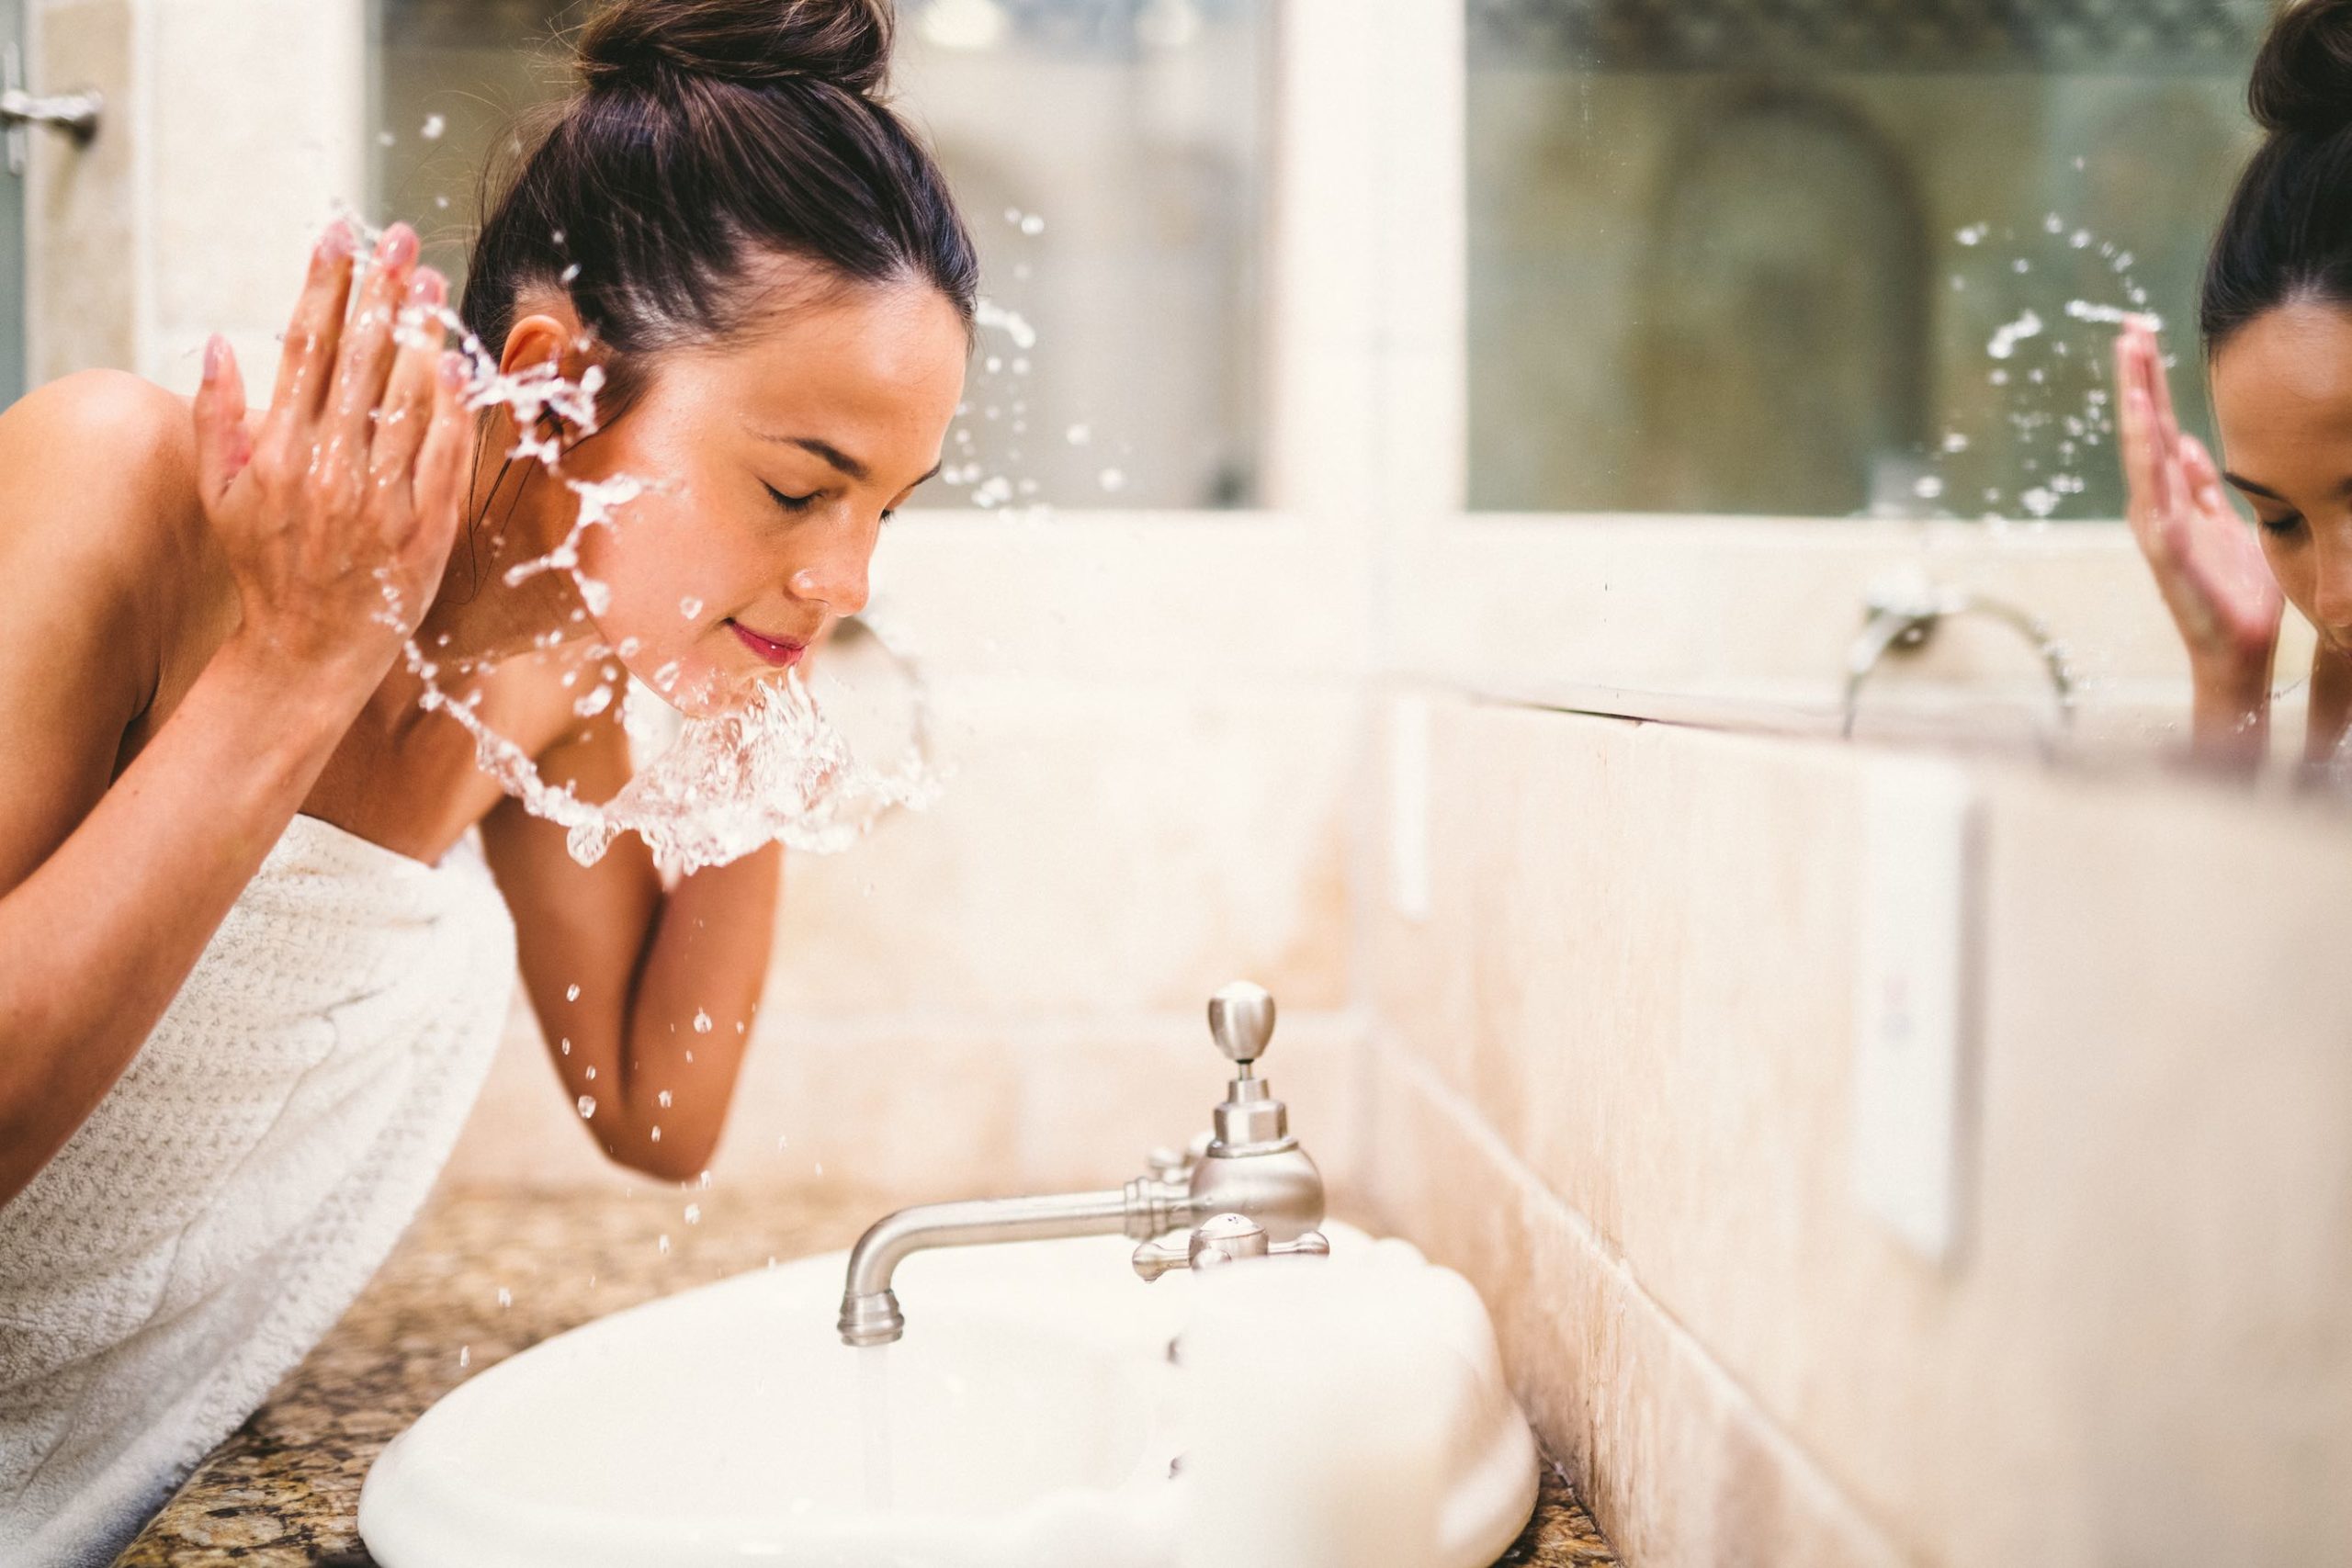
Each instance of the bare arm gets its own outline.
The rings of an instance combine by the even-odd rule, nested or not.
[[[512,799],[500,804],[482,826],[487,855],[516,921],[521,973],[568,1096],[594,1102],[585,1128],[612,1159],[653,1176],[687,1180],[709,1165],[727,1113],[768,964],[781,881],[782,850],[773,845],[743,860],[688,875],[665,894],[649,852],[635,835],[623,835],[594,867],[582,867],[568,853],[565,829],[530,817]],[[583,798],[605,800],[630,776],[627,742],[616,705],[539,760],[551,782],[575,781]]]
[[[120,453],[117,464],[148,476],[93,479],[104,464],[65,462],[74,441],[145,432],[151,446],[163,437],[152,402],[119,418],[92,418],[89,400],[136,403],[133,393],[85,384],[30,399],[0,423],[0,1201],[21,1190],[87,1117],[127,1066],[389,665],[401,633],[368,618],[389,584],[424,604],[453,533],[465,450],[463,409],[437,371],[437,346],[395,347],[389,321],[409,268],[399,262],[380,269],[348,331],[343,321],[353,266],[347,253],[322,247],[290,330],[274,404],[256,438],[247,436],[243,387],[224,345],[209,351],[196,410],[196,480],[206,519],[235,574],[242,621],[131,764],[108,783],[125,730],[151,695],[156,656],[145,638],[159,577],[175,565],[141,506],[158,504],[150,454]],[[376,424],[379,406],[413,416]]]

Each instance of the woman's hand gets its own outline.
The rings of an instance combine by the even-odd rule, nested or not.
[[[2230,505],[2216,464],[2201,443],[2178,430],[2157,339],[2145,321],[2133,321],[2119,338],[2116,351],[2122,461],[2129,491],[2129,523],[2189,654],[2195,698],[2195,750],[2202,756],[2243,763],[2257,762],[2267,746],[2271,674],[2284,600],[2251,526]]]
[[[248,432],[243,379],[228,345],[217,336],[207,345],[204,378],[195,403],[200,501],[234,574],[243,616],[237,635],[277,664],[291,662],[371,691],[433,599],[455,533],[463,495],[468,420],[461,401],[462,358],[443,353],[445,282],[434,269],[416,267],[417,238],[405,224],[385,231],[356,307],[345,319],[355,265],[349,226],[338,220],[314,249],[304,289],[288,328],[271,405],[255,431]]]

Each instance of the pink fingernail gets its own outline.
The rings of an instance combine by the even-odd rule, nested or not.
[[[435,268],[420,267],[412,277],[406,296],[409,304],[436,307],[443,303],[446,298],[446,282]]]
[[[354,251],[354,236],[346,220],[337,217],[322,234],[317,249],[318,254],[323,260],[331,261],[348,256]]]
[[[202,365],[202,379],[207,382],[214,381],[220,374],[225,344],[218,333],[209,336],[204,348]]]

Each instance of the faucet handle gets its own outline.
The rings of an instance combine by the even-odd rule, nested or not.
[[[1250,1065],[1265,1054],[1274,1026],[1276,1012],[1273,998],[1265,988],[1250,982],[1236,980],[1219,988],[1207,1002],[1207,1016],[1212,1035],[1223,1054],[1242,1066],[1246,1077]]]
[[[1177,1269],[1204,1269],[1248,1258],[1289,1256],[1329,1256],[1329,1241],[1317,1231],[1308,1230],[1288,1243],[1270,1244],[1263,1227],[1245,1214],[1226,1212],[1211,1217],[1193,1231],[1184,1247],[1148,1242],[1137,1247],[1132,1258],[1136,1273],[1148,1282]]]

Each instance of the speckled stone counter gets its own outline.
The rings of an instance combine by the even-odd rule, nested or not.
[[[358,1495],[368,1467],[384,1444],[462,1379],[535,1342],[612,1311],[781,1259],[843,1247],[887,1205],[846,1191],[781,1196],[644,1190],[625,1196],[444,1195],[434,1201],[345,1317],[249,1421],[209,1459],[123,1555],[117,1568],[208,1568],[216,1564],[373,1568],[355,1529]],[[1609,1563],[1617,1561],[1555,1466],[1547,1468],[1541,1504],[1527,1531],[1501,1562],[1521,1568]]]

